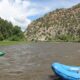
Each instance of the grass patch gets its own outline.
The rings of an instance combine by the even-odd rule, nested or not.
[[[25,41],[0,41],[0,46],[11,45],[22,44],[28,43]]]

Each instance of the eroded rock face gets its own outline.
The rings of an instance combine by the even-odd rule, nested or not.
[[[73,8],[65,9],[58,9],[43,16],[43,17],[36,20],[31,23],[26,30],[24,34],[28,41],[44,41],[59,40],[65,40],[70,41],[68,40],[73,40],[77,41],[75,40],[80,40],[80,4],[77,5],[72,7]]]

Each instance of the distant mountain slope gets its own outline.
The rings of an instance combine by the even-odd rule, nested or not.
[[[28,41],[52,41],[56,40],[71,41],[80,41],[80,4],[77,5],[72,7],[73,8],[65,9],[58,9],[45,15],[42,17],[32,22],[28,27],[25,32],[25,35]]]

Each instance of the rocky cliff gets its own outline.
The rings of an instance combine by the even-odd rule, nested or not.
[[[77,5],[72,7],[73,8],[65,9],[56,9],[55,11],[51,12],[50,12],[42,17],[32,22],[28,27],[25,32],[25,36],[28,41],[53,41],[58,40],[59,42],[59,40],[63,41],[61,40],[66,41],[80,41],[80,4]]]

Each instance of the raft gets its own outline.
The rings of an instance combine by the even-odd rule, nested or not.
[[[5,53],[6,52],[0,51],[0,56],[3,56]]]
[[[60,80],[80,80],[80,67],[78,66],[70,66],[58,63],[53,63],[51,66],[51,67],[53,71],[54,72],[56,72],[54,73],[62,79]]]

